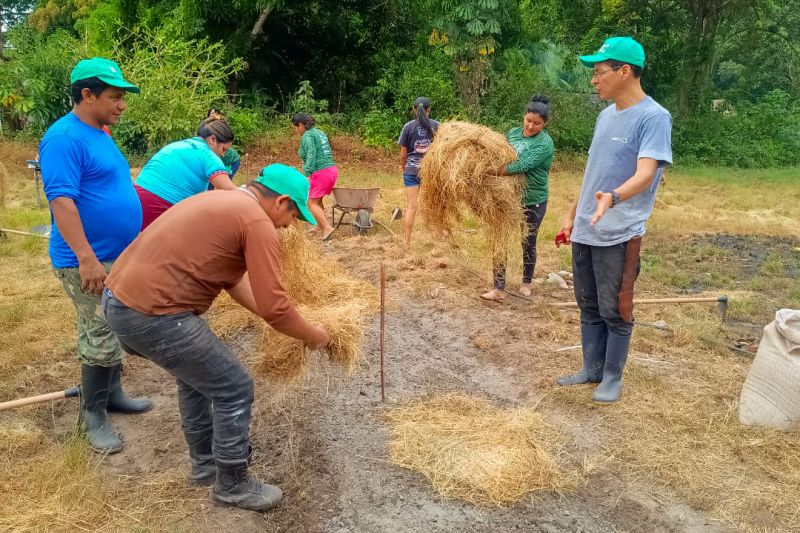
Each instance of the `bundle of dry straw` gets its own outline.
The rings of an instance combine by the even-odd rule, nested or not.
[[[311,240],[303,227],[296,224],[280,232],[283,267],[282,277],[283,285],[289,297],[298,307],[299,312],[309,321],[324,326],[333,339],[331,345],[326,351],[330,360],[340,365],[348,372],[352,371],[362,359],[363,322],[378,305],[377,290],[366,281],[356,279],[345,272],[336,261],[323,257],[319,245]],[[209,324],[220,337],[229,338],[248,327],[256,326],[262,329],[262,358],[258,366],[260,372],[278,381],[291,382],[301,377],[308,364],[308,350],[301,341],[286,336],[272,329],[261,320],[234,302],[226,295],[222,295],[215,303],[210,313]]]
[[[322,325],[331,335],[332,341],[330,346],[323,351],[328,355],[329,360],[342,366],[349,374],[362,361],[363,320],[366,313],[363,305],[357,302],[352,302],[334,307],[309,308],[304,306],[299,307],[301,314],[310,321]],[[293,381],[300,378],[308,363],[309,349],[300,341],[287,336],[267,327],[264,331],[262,343],[264,355],[259,365],[260,372],[282,381]]]
[[[446,498],[459,498],[473,503],[503,505],[514,503],[533,491],[550,490],[561,491],[572,485],[573,481],[559,469],[558,458],[561,439],[545,422],[538,412],[525,408],[503,409],[495,407],[485,400],[458,394],[449,394],[428,400],[416,401],[406,406],[388,411],[386,418],[392,434],[390,446],[391,460],[398,465],[420,473],[427,477],[439,493]]]
[[[449,233],[461,223],[464,208],[470,209],[485,225],[494,243],[497,252],[504,254],[509,245],[516,241],[523,216],[521,201],[524,179],[522,175],[502,176],[506,166],[518,157],[503,135],[483,126],[464,122],[448,122],[441,125],[421,164],[420,212],[427,224],[435,229]]]

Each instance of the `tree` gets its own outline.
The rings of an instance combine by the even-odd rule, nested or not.
[[[480,101],[491,64],[491,58],[496,50],[498,39],[504,27],[510,25],[512,13],[516,11],[516,3],[509,0],[435,0],[432,7],[435,14],[434,27],[429,39],[430,44],[443,47],[444,51],[453,58],[456,87],[463,103],[473,116],[477,115]]]

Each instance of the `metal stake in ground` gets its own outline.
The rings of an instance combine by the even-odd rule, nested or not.
[[[384,263],[381,263],[380,274],[380,372],[381,398],[382,402],[385,402],[385,390],[384,367],[384,341],[385,319],[385,270]]]

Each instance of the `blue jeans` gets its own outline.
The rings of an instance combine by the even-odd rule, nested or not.
[[[191,312],[157,316],[143,314],[128,307],[105,288],[102,299],[102,310],[106,320],[125,351],[145,357],[166,370],[176,378],[183,432],[187,434],[213,433],[213,450],[215,458],[227,461],[247,460],[250,452],[249,434],[254,396],[253,379],[241,363],[209,328],[206,322]]]
[[[416,187],[420,186],[420,179],[418,175],[414,175],[404,174],[403,177],[404,187]]]
[[[633,323],[625,322],[619,314],[619,296],[627,246],[627,242],[607,247],[591,246],[572,242],[572,251],[574,292],[580,311],[580,322],[585,325],[596,325],[605,324],[609,332],[618,336],[631,336]]]

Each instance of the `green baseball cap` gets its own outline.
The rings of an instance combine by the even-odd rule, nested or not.
[[[288,195],[295,203],[299,210],[299,218],[307,222],[312,225],[316,225],[316,221],[308,209],[307,205],[310,187],[308,179],[300,172],[296,169],[284,164],[276,163],[263,168],[261,172],[255,181],[267,187],[280,195]]]
[[[637,66],[643,68],[645,64],[645,54],[644,49],[641,44],[631,37],[626,37],[619,36],[607,38],[595,54],[580,56],[579,59],[584,66],[592,68],[596,63],[613,60]]]
[[[94,58],[81,60],[73,69],[70,76],[70,83],[73,84],[79,81],[91,78],[96,77],[107,84],[114,87],[121,88],[129,92],[136,93],[141,92],[139,87],[130,83],[123,78],[122,72],[120,66],[115,62],[105,58],[97,57]]]

